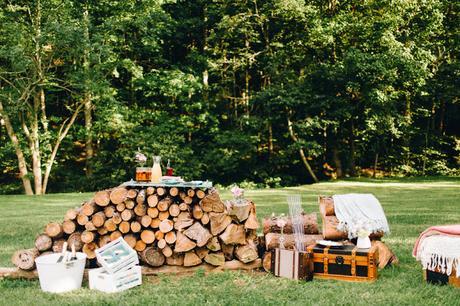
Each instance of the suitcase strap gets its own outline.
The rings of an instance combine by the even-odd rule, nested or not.
[[[323,253],[324,251],[323,256],[324,254],[323,261],[323,268],[324,266],[323,270],[324,274],[328,274],[328,263],[329,261],[328,256],[329,246],[327,246],[326,248],[325,246]]]
[[[352,250],[351,255],[351,274],[352,276],[356,276],[356,253],[357,249],[356,247]]]

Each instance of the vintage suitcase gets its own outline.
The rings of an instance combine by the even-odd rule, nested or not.
[[[311,259],[311,253],[292,250],[280,249],[278,248],[271,251],[271,269],[272,273],[276,276],[299,280],[311,281],[313,278],[313,263]]]
[[[424,274],[424,278],[428,283],[440,285],[447,285],[447,284],[460,288],[460,278],[456,277],[456,272],[454,268],[450,276],[437,270],[433,271],[427,269],[423,272]]]
[[[373,281],[377,279],[378,251],[375,246],[369,249],[359,249],[352,245],[348,245],[338,248],[325,247],[318,245],[311,245],[307,250],[312,254],[313,260],[313,269],[315,278],[332,279],[354,281]]]

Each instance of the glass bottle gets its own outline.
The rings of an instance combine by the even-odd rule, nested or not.
[[[162,176],[162,171],[160,163],[161,161],[161,156],[153,156],[153,163],[151,177],[151,182],[156,183],[160,183],[160,180]]]
[[[167,163],[166,170],[166,176],[173,176],[173,169],[170,165],[170,161],[169,158]]]

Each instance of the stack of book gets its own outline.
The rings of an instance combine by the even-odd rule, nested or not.
[[[94,289],[106,292],[119,292],[141,284],[142,280],[141,269],[136,251],[132,249],[121,237],[96,250],[97,261],[103,266],[100,268],[89,270],[89,281],[90,289]]]

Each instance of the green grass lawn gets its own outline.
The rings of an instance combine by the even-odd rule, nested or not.
[[[318,212],[317,196],[321,194],[332,194],[356,192],[373,193],[380,199],[386,213],[392,233],[383,240],[395,251],[400,260],[400,265],[380,271],[378,280],[374,283],[354,283],[320,280],[307,283],[276,278],[267,274],[252,275],[238,272],[227,272],[205,276],[201,272],[189,277],[146,277],[142,286],[117,294],[106,294],[90,291],[85,283],[83,289],[63,295],[46,294],[40,291],[38,281],[12,280],[0,280],[0,305],[63,305],[67,304],[94,305],[171,304],[252,305],[256,304],[345,305],[460,305],[460,289],[428,285],[423,282],[420,264],[411,257],[412,246],[419,233],[429,226],[437,224],[460,223],[460,179],[436,179],[350,180],[289,188],[255,190],[247,191],[245,195],[255,201],[259,219],[272,213],[288,213],[288,208],[285,199],[287,194],[301,194],[306,212]],[[39,197],[13,196],[0,196],[0,266],[12,266],[10,258],[15,249],[31,247],[35,236],[48,221],[61,220],[67,208],[79,205],[84,200],[90,198],[92,194],[56,194]],[[223,192],[224,199],[229,197],[228,192]]]

